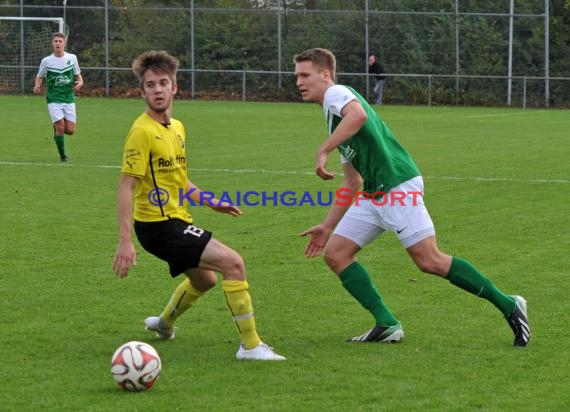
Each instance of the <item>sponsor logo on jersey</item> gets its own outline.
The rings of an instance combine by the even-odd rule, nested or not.
[[[54,81],[54,85],[57,86],[64,86],[69,85],[72,81],[70,78],[64,75],[59,75],[55,77]]]
[[[346,160],[350,162],[354,158],[356,154],[355,150],[350,147],[349,145],[343,144],[338,147],[340,152]]]

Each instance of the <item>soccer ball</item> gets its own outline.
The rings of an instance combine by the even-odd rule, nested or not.
[[[126,390],[136,392],[150,389],[158,379],[161,371],[161,361],[159,355],[153,347],[146,343],[138,341],[131,341],[122,345],[114,352],[111,362],[111,372],[114,379],[120,387]]]

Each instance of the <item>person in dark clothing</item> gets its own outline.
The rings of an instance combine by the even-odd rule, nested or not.
[[[374,104],[382,105],[383,87],[386,77],[384,74],[385,72],[383,67],[376,55],[372,54],[369,57],[369,74],[374,75],[376,81],[374,89]]]

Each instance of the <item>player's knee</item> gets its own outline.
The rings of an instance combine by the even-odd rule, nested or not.
[[[243,258],[236,252],[232,250],[225,258],[221,268],[224,275],[229,275],[232,279],[239,280],[245,280],[245,264]]]
[[[345,261],[347,261],[346,257],[332,250],[325,249],[323,257],[324,261],[330,269],[334,271],[335,273],[339,273],[346,265]]]
[[[211,289],[217,285],[217,279],[214,273],[214,276],[208,277],[204,279],[202,279],[201,284],[202,291],[204,292]]]
[[[429,257],[421,257],[416,259],[415,263],[419,269],[423,272],[428,274],[432,274],[440,276],[445,276],[449,270],[445,266],[445,262],[441,259],[436,259],[438,258],[427,256]]]
[[[424,273],[431,274],[436,274],[433,272],[435,267],[434,266],[429,260],[419,260],[415,262],[418,268]]]

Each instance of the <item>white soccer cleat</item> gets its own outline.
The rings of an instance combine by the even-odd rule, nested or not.
[[[171,340],[175,338],[175,328],[170,328],[166,327],[160,317],[156,316],[152,316],[145,319],[145,328],[146,330],[155,332],[158,338],[165,340]]]
[[[240,345],[238,352],[236,354],[236,358],[239,360],[252,360],[275,361],[281,361],[287,359],[283,356],[279,355],[274,352],[273,349],[266,344],[262,342],[259,345],[252,349],[245,349],[243,345]]]
[[[390,343],[395,342],[400,342],[404,336],[404,332],[401,323],[398,321],[396,325],[388,326],[387,327],[378,325],[361,335],[348,339],[347,342],[386,342]]]
[[[527,302],[523,297],[516,295],[511,297],[515,299],[515,308],[512,314],[506,318],[514,334],[514,346],[524,347],[528,345],[531,337],[531,330],[527,313]]]

